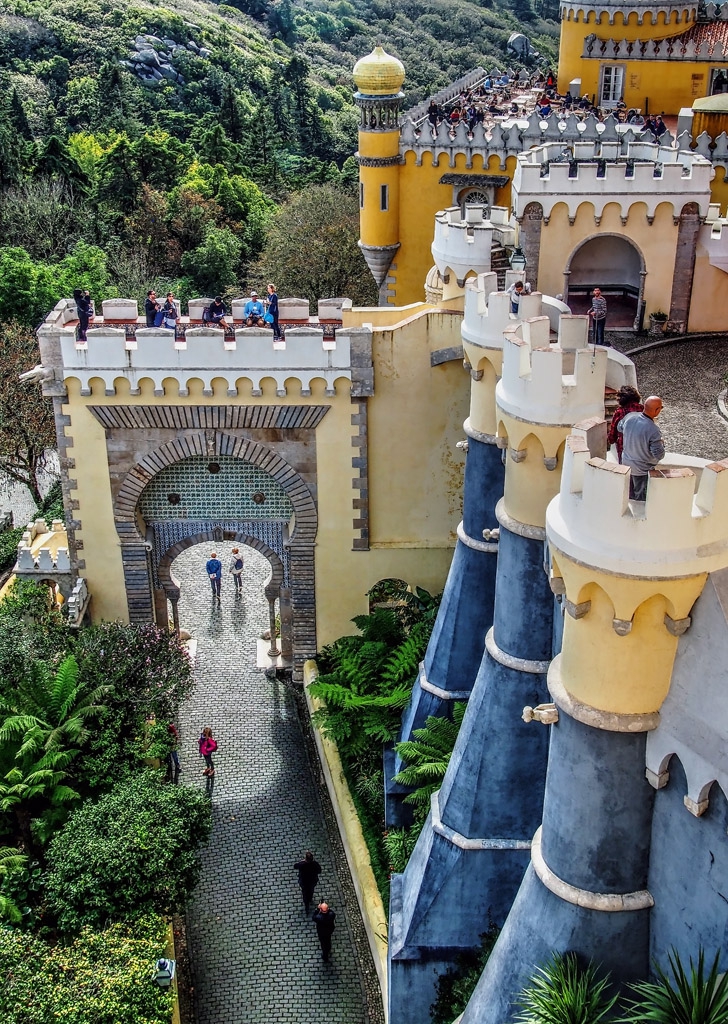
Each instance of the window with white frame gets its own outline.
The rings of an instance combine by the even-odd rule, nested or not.
[[[603,107],[611,108],[616,107],[618,103],[623,98],[625,66],[621,65],[602,65],[601,72],[601,83],[599,105]]]

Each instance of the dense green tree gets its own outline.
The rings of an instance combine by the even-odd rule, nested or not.
[[[203,242],[195,249],[183,255],[181,262],[181,269],[189,279],[191,291],[201,295],[213,295],[225,292],[236,284],[239,276],[242,244],[228,227],[217,228],[213,225],[208,225]]]
[[[294,196],[278,210],[272,221],[265,250],[257,272],[259,277],[276,282],[279,293],[307,297],[314,307],[319,298],[346,296],[361,305],[376,304],[376,287],[357,244],[359,233],[359,212],[356,197],[329,184],[313,186]]]
[[[132,146],[127,136],[122,134],[114,142],[104,155],[99,166],[98,198],[110,208],[123,214],[129,213],[135,208],[141,180],[138,166]]]
[[[77,189],[83,191],[88,183],[87,178],[80,166],[69,150],[65,142],[56,135],[51,135],[41,147],[34,171],[36,176],[40,177],[59,178],[71,190]]]
[[[60,177],[42,176],[27,178],[5,191],[0,209],[0,232],[7,246],[21,246],[26,248],[34,259],[52,259],[68,251],[84,232],[83,219],[91,213],[82,207],[70,186]]]

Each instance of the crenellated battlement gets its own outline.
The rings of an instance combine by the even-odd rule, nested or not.
[[[654,3],[649,0],[632,0],[627,4],[602,3],[587,5],[577,0],[560,4],[560,20],[576,21],[586,23],[591,14],[595,15],[596,23],[600,23],[605,16],[608,24],[614,24],[616,15],[620,15],[626,23],[630,15],[634,14],[639,25],[667,24],[677,15],[676,26],[693,23],[697,15],[697,5],[673,3]],[[728,20],[728,3],[718,7],[712,3],[708,5],[713,11],[711,18],[719,16],[716,12],[720,11],[721,20]],[[722,16],[725,9],[726,17]]]
[[[510,297],[506,292],[498,291],[496,272],[487,272],[465,282],[464,316],[461,330],[464,346],[472,345],[476,348],[501,351],[503,347],[503,336],[505,329],[517,322],[518,318],[510,312]],[[538,292],[521,296],[519,311],[523,319],[545,315],[549,318],[552,331],[558,332],[560,315],[570,313],[569,307],[562,301]],[[512,271],[506,271],[506,285],[519,279],[522,275]]]
[[[278,396],[286,395],[289,381],[299,381],[302,395],[310,394],[313,380],[323,379],[327,393],[334,394],[336,380],[359,381],[362,387],[371,387],[371,382],[363,382],[362,347],[370,346],[371,332],[366,328],[338,328],[335,333],[313,324],[286,327],[285,340],[275,341],[270,330],[258,328],[240,328],[231,333],[209,326],[180,325],[176,331],[133,325],[133,334],[120,319],[89,328],[86,342],[77,341],[70,305],[64,299],[52,312],[38,331],[44,375],[45,394],[64,394],[68,380],[78,379],[82,395],[91,395],[93,380],[102,381],[106,395],[116,394],[118,380],[127,381],[131,395],[140,394],[142,380],[151,381],[155,395],[162,396],[172,384],[181,396],[189,394],[191,380],[201,381],[203,394],[213,395],[213,381],[223,379],[229,396],[236,395],[240,379],[250,380],[253,394],[262,394],[262,380],[273,378]],[[126,303],[125,311],[131,319],[132,310],[130,300],[113,300]],[[352,358],[352,348],[361,354]],[[339,312],[343,301],[337,299]]]
[[[547,513],[547,535],[555,547],[579,563],[598,567],[608,572],[634,577],[672,578],[708,572],[728,566],[728,458],[718,462],[679,466],[679,456],[667,456],[668,465],[651,471],[645,503],[629,501],[629,468],[592,456],[584,438],[572,435],[567,438],[560,492],[550,504]]]
[[[569,348],[550,344],[550,322],[547,316],[531,317],[506,329],[503,351],[502,377],[496,388],[496,401],[500,411],[519,420],[551,426],[568,426],[595,415],[604,416],[604,391],[608,356],[605,348],[587,348],[588,332],[587,318],[569,317],[560,333]]]
[[[628,216],[630,207],[637,203],[645,203],[648,218],[653,217],[658,204],[669,202],[676,217],[688,202],[695,202],[702,216],[707,216],[710,204],[710,183],[713,171],[710,161],[700,154],[644,142],[623,144],[617,140],[579,141],[567,148],[552,143],[538,147],[518,157],[513,182],[513,200],[516,217],[522,218],[527,204],[535,201],[542,205],[544,222],[547,223],[555,206],[561,202],[567,205],[570,219],[574,218],[579,204],[587,201],[593,205],[595,218],[601,218],[606,205],[618,202],[623,219]]]
[[[438,212],[435,217],[435,230],[431,251],[436,265],[444,281],[453,272],[459,286],[463,286],[468,273],[482,273],[490,270],[494,227],[486,215],[486,207],[479,205],[466,206],[463,214],[460,207],[452,207]]]

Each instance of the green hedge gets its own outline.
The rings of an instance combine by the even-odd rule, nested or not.
[[[57,1021],[66,1024],[171,1024],[174,995],[169,991],[163,991],[154,982],[156,960],[166,954],[166,925],[162,918],[150,916],[135,923],[133,929],[117,924],[101,932],[83,931],[73,942],[54,946],[40,938],[16,930],[0,929],[0,1018],[4,1024],[49,1024]]]

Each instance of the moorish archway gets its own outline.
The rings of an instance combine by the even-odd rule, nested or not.
[[[314,498],[306,481],[281,455],[257,441],[235,436],[221,429],[192,430],[145,453],[124,476],[114,502],[114,519],[120,542],[130,622],[154,621],[166,606],[167,595],[159,571],[165,558],[175,545],[193,543],[193,538],[216,540],[228,533],[231,539],[245,536],[271,551],[281,563],[283,583],[290,591],[291,629],[294,671],[299,676],[304,661],[316,653],[314,548],[318,519]],[[240,493],[232,494],[229,506],[217,503],[211,516],[201,514],[200,504],[187,508],[180,490],[167,492],[167,498],[178,495],[178,514],[149,521],[142,509],[144,492],[151,493],[155,479],[164,481],[165,470],[183,470],[192,463],[225,466],[238,462],[271,482],[279,501],[275,519],[266,512],[253,521],[241,515]],[[282,495],[288,507],[287,522],[282,519]]]
[[[646,271],[644,255],[636,244],[623,234],[606,232],[592,235],[584,240],[573,250],[565,268],[563,298],[575,312],[585,312],[591,305],[589,297],[595,286],[600,287],[607,298],[609,313],[608,324],[613,327],[630,327],[636,330],[640,329],[644,314],[644,286]]]

